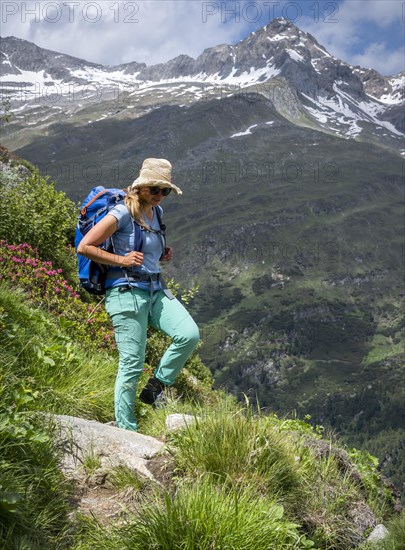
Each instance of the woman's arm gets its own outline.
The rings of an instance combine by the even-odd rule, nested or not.
[[[143,253],[139,252],[133,251],[124,256],[119,255],[103,250],[97,247],[114,234],[117,229],[118,223],[115,217],[111,215],[107,215],[94,226],[83,238],[79,244],[77,252],[82,255],[101,264],[125,267],[141,266],[143,262]]]

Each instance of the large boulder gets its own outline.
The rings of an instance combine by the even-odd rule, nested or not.
[[[63,457],[62,468],[70,477],[75,477],[75,473],[80,471],[88,459],[99,460],[102,469],[111,469],[117,466],[123,466],[150,479],[155,479],[147,467],[147,461],[163,450],[164,443],[152,437],[98,422],[70,416],[60,415],[54,415],[54,419],[56,423],[59,443],[63,448]]]

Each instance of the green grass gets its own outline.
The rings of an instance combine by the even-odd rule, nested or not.
[[[364,502],[365,484],[358,482],[358,478],[353,477],[352,466],[341,462],[334,450],[335,446],[330,443],[330,452],[318,443],[320,430],[313,431],[310,425],[298,420],[280,420],[273,416],[255,415],[249,407],[245,409],[226,402],[217,407],[204,412],[183,430],[173,435],[169,442],[169,448],[177,465],[176,474],[191,484],[205,478],[214,486],[236,490],[249,486],[251,494],[259,498],[267,498],[282,506],[290,520],[298,523],[301,533],[308,533],[318,547],[339,550],[345,550],[361,540],[361,534],[353,523],[352,515],[357,513],[356,503]],[[391,494],[377,491],[379,477],[375,471],[375,465],[366,463],[363,470],[368,482],[368,501],[377,517],[383,517],[392,505]]]
[[[53,442],[52,428],[44,418],[23,413],[14,413],[5,410],[1,406],[0,421],[0,546],[5,550],[25,549],[40,550],[47,548],[56,548],[60,534],[68,523],[69,504],[68,499],[71,489],[58,467],[60,453]]]
[[[359,546],[359,550],[405,550],[405,513],[403,510],[401,513],[391,519],[387,524],[388,534],[382,541],[365,543]]]
[[[178,434],[173,435],[170,448],[181,472],[188,477],[207,475],[220,484],[254,484],[258,490],[277,498],[280,502],[299,505],[302,481],[295,465],[293,448],[288,445],[286,434],[272,427],[264,418],[260,420],[247,411],[225,401],[216,408],[205,412],[201,418],[196,417],[196,421]]]
[[[56,317],[29,302],[25,294],[2,283],[0,287],[0,515],[0,546],[6,550],[37,550],[70,548],[75,544],[68,512],[70,508],[68,499],[72,484],[67,485],[59,467],[59,454],[54,445],[51,427],[43,427],[45,416],[36,416],[38,411],[72,415],[102,421],[113,420],[113,391],[118,358],[116,353],[89,351],[79,340],[67,335]],[[196,355],[179,378],[175,391],[177,396],[172,409],[177,412],[181,406],[188,410],[201,400],[212,400],[213,393],[210,387],[211,376]],[[141,407],[138,402],[144,428],[156,435],[164,433],[164,412],[156,414],[151,407]],[[130,487],[142,496],[144,482],[129,472],[115,469],[111,474],[111,483],[118,488]],[[83,462],[86,473],[91,474],[100,467],[100,459],[90,452]],[[165,342],[158,342],[156,335],[151,338],[151,355],[157,354]],[[57,540],[66,529],[70,531],[66,539]],[[145,371],[143,381],[147,379],[151,372]],[[188,406],[182,402],[190,398]]]
[[[299,549],[310,548],[307,538],[298,532],[298,526],[286,518],[283,507],[273,502],[256,497],[249,487],[237,490],[229,490],[224,487],[216,487],[203,479],[192,485],[181,485],[174,496],[166,492],[158,496],[151,502],[144,505],[125,527],[101,533],[93,530],[91,524],[87,525],[87,530],[84,541],[76,546],[74,550],[89,550],[102,544],[104,550],[132,549],[137,550],[153,549],[160,550],[210,550],[214,549],[229,550],[261,550],[265,548],[278,548]]]
[[[128,467],[119,465],[114,467],[109,474],[109,479],[113,485],[115,487],[119,489],[125,489],[129,487],[136,490],[138,492],[142,492],[148,485],[149,481],[141,477],[135,473]]]
[[[386,337],[381,334],[375,334],[372,339],[370,343],[370,350],[365,358],[364,356],[363,363],[366,365],[377,362],[382,361],[390,357],[394,356],[400,356],[403,352],[404,349],[403,342],[394,343],[392,337]]]
[[[365,535],[359,525],[371,513],[367,507],[371,507],[379,523],[391,515],[392,496],[381,484],[374,462],[369,455],[353,454],[355,464],[337,447],[337,443],[321,437],[322,427],[314,428],[304,421],[254,413],[250,406],[243,407],[227,397],[215,405],[194,407],[194,420],[182,429],[168,436],[168,449],[174,459],[171,489],[150,493],[139,501],[140,506],[135,515],[127,517],[125,525],[101,527],[88,520],[79,521],[80,527],[74,550],[88,550],[101,546],[107,550],[153,548],[165,550],[236,549],[277,548],[290,549],[316,548],[320,550],[346,550],[357,547],[364,539]],[[131,484],[125,472],[122,477],[124,484]],[[143,487],[136,487],[136,491],[142,495]]]
[[[22,294],[11,290],[7,287],[0,287],[0,310],[2,314],[3,329],[0,334],[0,350],[2,383],[7,389],[8,399],[15,397],[16,392],[29,392],[36,397],[27,405],[38,410],[74,415],[111,421],[113,412],[112,391],[116,370],[116,357],[105,352],[90,352],[65,334],[54,317],[30,305],[24,299]]]
[[[136,521],[130,530],[129,547],[138,548],[156,547],[167,550],[179,548],[208,550],[212,548],[243,550],[258,550],[270,545],[293,548],[300,548],[299,540],[303,538],[298,534],[296,525],[283,518],[285,512],[281,506],[253,496],[248,486],[241,491],[229,491],[224,488],[216,488],[207,482],[201,482],[196,485],[181,487],[173,499],[168,493],[164,495],[163,503],[159,507],[149,506],[143,511],[140,520]]]
[[[405,512],[403,511],[399,516],[394,518],[389,522],[387,526],[389,533],[386,540],[381,544],[381,550],[405,550]]]
[[[87,475],[91,475],[101,468],[102,465],[100,456],[94,453],[92,446],[91,444],[88,453],[84,455],[83,460],[82,466]]]

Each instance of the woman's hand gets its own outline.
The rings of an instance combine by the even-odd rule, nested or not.
[[[173,248],[171,247],[166,247],[164,253],[161,258],[161,261],[170,261],[172,260],[173,252]]]
[[[120,263],[122,267],[126,267],[141,266],[143,262],[144,254],[141,252],[133,251],[122,257],[120,259]]]

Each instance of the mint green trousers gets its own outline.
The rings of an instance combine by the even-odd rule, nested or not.
[[[105,303],[106,310],[113,322],[116,343],[119,353],[119,363],[114,392],[115,404],[115,417],[118,427],[135,431],[137,430],[137,422],[135,412],[135,401],[138,382],[144,366],[148,324],[173,339],[160,361],[155,371],[155,377],[168,386],[172,384],[199,341],[199,331],[197,325],[182,304],[176,299],[169,299],[161,289],[153,293],[153,311],[150,315],[150,296],[148,291],[134,287],[121,292],[118,287],[107,289]]]

